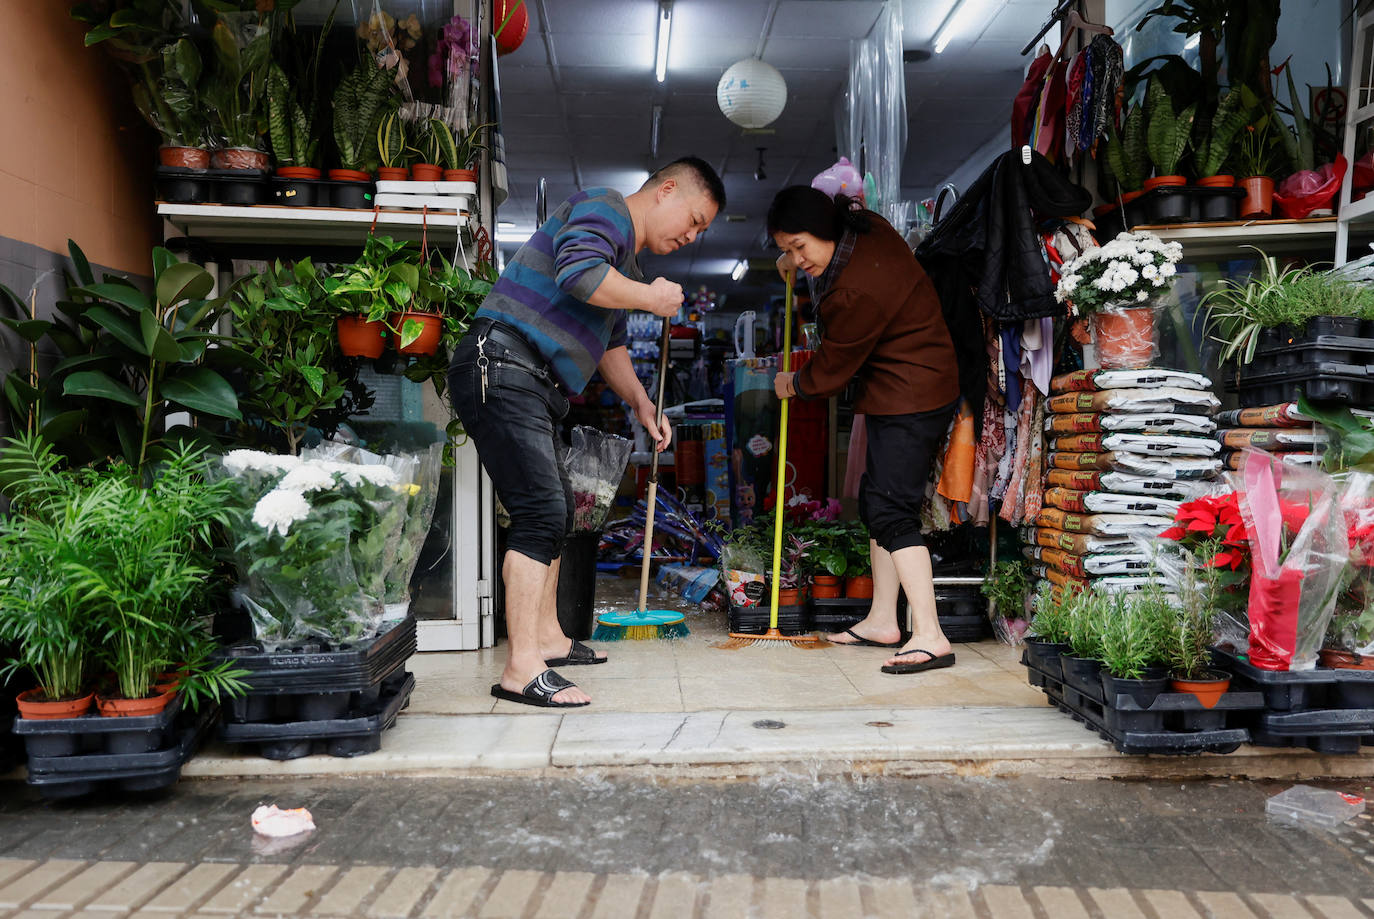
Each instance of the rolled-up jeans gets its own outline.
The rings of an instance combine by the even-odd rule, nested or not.
[[[527,350],[506,346],[507,337],[489,336],[481,346],[486,360],[485,386],[479,362],[477,324],[458,344],[447,375],[452,406],[475,445],[481,462],[510,518],[507,548],[546,565],[560,556],[573,518],[574,500],[568,475],[561,459],[563,452],[555,424],[568,413],[569,403],[551,379],[546,368],[533,366]]]

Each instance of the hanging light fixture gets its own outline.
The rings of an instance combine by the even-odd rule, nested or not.
[[[748,58],[735,63],[726,70],[718,83],[717,99],[720,109],[731,122],[748,129],[762,128],[771,123],[781,114],[787,100],[787,87],[784,79],[777,69],[758,58]]]

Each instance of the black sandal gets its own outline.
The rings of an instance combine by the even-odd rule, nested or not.
[[[930,652],[923,649],[912,649],[905,651],[899,652],[893,657],[900,657],[913,654],[924,654],[928,657],[924,661],[881,666],[881,672],[895,674],[907,674],[953,666],[955,662],[955,655],[953,651],[941,656],[937,656]]]
[[[498,683],[491,686],[491,695],[499,699],[538,707],[561,708],[581,707],[590,704],[589,702],[557,702],[552,699],[558,692],[576,685],[549,668],[540,674],[519,692],[507,690]]]
[[[843,634],[847,634],[853,637],[856,641],[850,641],[830,642],[833,644],[840,646],[891,648],[900,647],[902,643],[900,640],[888,643],[880,642],[865,638],[859,635],[850,628],[846,628]]]
[[[598,657],[593,649],[575,639],[571,639],[571,643],[568,654],[563,657],[554,658],[545,660],[546,666],[551,667],[601,664],[608,662],[608,657]]]

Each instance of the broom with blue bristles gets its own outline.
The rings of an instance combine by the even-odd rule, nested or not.
[[[638,607],[634,612],[614,612],[599,616],[597,626],[590,638],[594,641],[643,640],[683,637],[689,633],[683,614],[672,610],[646,610],[652,552],[654,524],[657,496],[659,451],[655,445],[652,456],[646,501],[645,535],[641,550],[642,558]],[[670,342],[670,320],[665,317],[662,324],[656,405],[656,425],[661,432],[664,416],[664,402]]]

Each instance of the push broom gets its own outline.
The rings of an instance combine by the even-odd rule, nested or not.
[[[783,537],[788,423],[790,399],[781,399],[781,408],[774,510],[774,531],[769,626],[765,633],[757,634],[729,632],[729,638],[713,647],[730,650],[752,645],[761,641],[783,641],[802,648],[819,648],[829,644],[816,635],[788,635],[779,631],[779,587]],[[781,372],[790,372],[793,295],[793,273],[786,277],[784,335]]]
[[[681,637],[690,634],[683,613],[671,610],[647,610],[647,603],[657,498],[659,454],[655,446],[652,453],[646,500],[646,516],[637,611],[631,612],[614,612],[599,616],[597,626],[590,638],[595,641],[637,640]],[[665,317],[662,324],[655,410],[656,425],[661,431],[664,417],[664,403],[670,341],[670,319]]]

